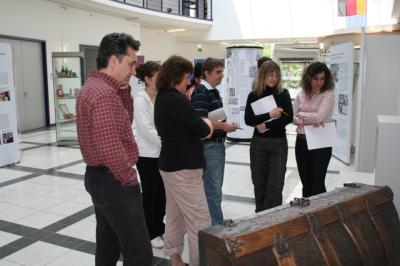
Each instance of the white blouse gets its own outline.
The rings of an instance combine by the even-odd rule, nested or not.
[[[145,90],[144,90],[137,93],[134,99],[134,121],[136,129],[136,138],[139,149],[139,157],[159,158],[161,146],[161,141],[155,126],[154,119],[154,106]]]
[[[312,124],[322,122],[329,122],[331,119],[334,107],[334,97],[333,90],[329,90],[322,93],[318,93],[310,97],[305,94],[304,90],[301,90],[295,99],[293,105],[293,112],[294,114],[293,123],[299,126],[297,128],[297,133],[304,134],[304,127],[301,125],[299,125],[299,117],[302,117],[304,125]]]

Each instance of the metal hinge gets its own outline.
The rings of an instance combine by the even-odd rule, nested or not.
[[[277,233],[274,235],[275,241],[274,250],[281,258],[283,257],[287,257],[291,255],[291,252],[286,242],[283,234],[281,233]]]
[[[358,183],[348,182],[347,183],[343,183],[344,188],[345,187],[355,188],[359,188],[362,186]]]
[[[242,242],[235,240],[230,239],[228,238],[224,238],[224,240],[227,250],[228,254],[233,255],[237,252],[240,251],[243,244]]]
[[[314,214],[310,213],[308,214],[306,214],[306,216],[308,220],[308,222],[310,226],[311,231],[316,232],[317,232],[317,230],[321,227],[319,222],[315,216]]]
[[[390,199],[393,199],[393,195],[394,196],[393,192],[390,187],[387,187],[387,186],[383,188],[383,192],[384,196]]]
[[[226,226],[227,227],[234,227],[236,225],[232,219],[225,219],[224,221],[223,219],[222,225]]]
[[[307,198],[301,197],[303,198],[296,198],[296,197],[291,201],[290,202],[290,206],[292,207],[297,206],[302,207],[311,205],[310,204],[310,200]]]

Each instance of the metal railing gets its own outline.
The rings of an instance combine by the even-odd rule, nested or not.
[[[205,20],[212,20],[212,0],[110,0],[112,1],[122,3],[128,5],[160,12],[188,17],[200,19]]]

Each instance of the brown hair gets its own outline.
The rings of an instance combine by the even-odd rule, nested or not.
[[[278,81],[276,85],[273,89],[273,93],[278,96],[283,90],[281,83],[282,83],[281,78],[281,70],[279,66],[276,62],[272,61],[265,61],[261,66],[257,74],[253,90],[260,97],[266,88],[266,76],[271,73],[275,72],[277,73],[279,77]]]
[[[140,65],[136,68],[136,77],[141,81],[145,83],[145,77],[151,78],[153,77],[155,73],[159,71],[161,66],[159,63],[152,61],[148,61],[144,64]]]
[[[314,62],[305,68],[301,79],[301,86],[307,95],[310,95],[312,91],[311,81],[314,76],[321,73],[325,73],[325,81],[323,86],[319,92],[323,92],[329,90],[334,89],[334,83],[332,75],[329,69],[326,65],[326,64],[319,62]]]
[[[157,77],[156,86],[159,91],[166,90],[170,90],[176,85],[180,83],[183,79],[185,74],[189,74],[193,72],[193,66],[191,62],[181,56],[173,55],[166,60],[162,65]]]
[[[212,71],[216,68],[221,66],[224,67],[224,64],[218,59],[210,57],[209,57],[203,62],[202,67],[202,77],[205,78],[205,71],[211,72]]]

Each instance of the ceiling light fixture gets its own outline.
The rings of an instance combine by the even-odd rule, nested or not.
[[[186,31],[186,28],[176,28],[178,29],[174,29],[164,30],[168,33],[177,32],[181,32]]]

